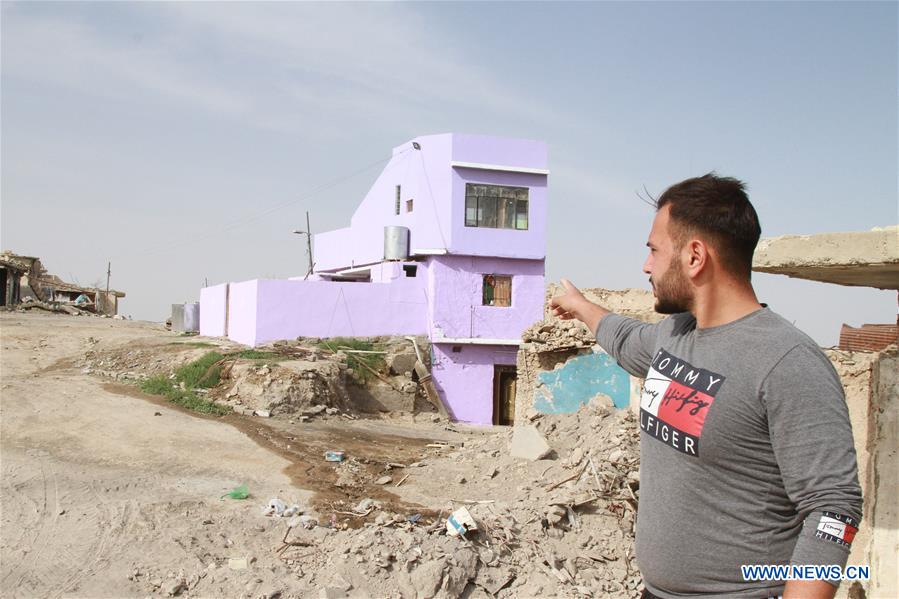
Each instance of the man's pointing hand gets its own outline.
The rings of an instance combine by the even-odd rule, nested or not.
[[[562,278],[560,281],[565,293],[551,298],[550,306],[553,310],[554,315],[563,320],[577,319],[585,323],[591,332],[595,333],[601,319],[610,312],[604,308],[588,300],[569,280]]]

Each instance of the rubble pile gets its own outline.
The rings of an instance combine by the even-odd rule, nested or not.
[[[223,369],[222,376],[224,383],[212,397],[218,402],[229,406],[237,412],[249,415],[256,413],[267,415],[299,413],[307,417],[348,408],[349,398],[346,387],[346,363],[338,359],[315,359],[311,360],[292,360],[268,364],[258,364],[246,361],[232,361]]]
[[[639,491],[638,429],[630,412],[615,409],[607,398],[598,398],[575,414],[559,416],[533,415],[525,440],[545,442],[549,449],[540,460],[512,456],[513,439],[521,430],[459,432],[463,443],[433,443],[422,461],[390,470],[389,482],[378,482],[403,499],[399,502],[368,498],[353,501],[294,505],[295,498],[250,501],[237,512],[209,505],[214,514],[200,524],[174,538],[179,544],[188,546],[196,562],[179,564],[135,564],[134,589],[169,594],[180,584],[186,596],[213,596],[352,597],[454,598],[459,597],[586,597],[637,598],[643,587],[633,556],[634,524]],[[354,478],[352,458],[331,463],[339,481]]]
[[[99,341],[89,336],[86,340],[87,349],[79,364],[82,374],[94,375],[118,381],[141,381],[156,375],[168,376],[178,367],[200,357],[209,350],[188,346],[168,346],[165,351],[161,351],[159,346],[153,346],[133,349],[103,350],[96,347]]]
[[[549,453],[539,446],[536,456],[545,455],[550,459],[523,459],[512,456],[514,439],[523,427],[466,443],[463,448],[424,461],[412,472],[415,479],[443,480],[442,490],[449,496],[437,509],[437,518],[379,511],[378,504],[349,508],[358,513],[369,508],[375,514],[361,528],[335,532],[319,539],[316,555],[287,563],[296,574],[314,572],[309,584],[319,588],[360,589],[372,597],[400,593],[404,597],[459,597],[468,587],[469,596],[582,596],[637,597],[642,585],[633,558],[633,535],[639,487],[638,432],[631,412],[615,410],[608,398],[599,398],[575,414],[556,416],[533,415],[533,433],[526,434],[526,442],[548,445]],[[461,507],[466,507],[478,527],[463,536],[449,536],[445,519]],[[344,582],[335,585],[332,575]]]
[[[522,342],[534,344],[533,351],[553,351],[561,349],[578,349],[592,347],[595,343],[595,337],[584,324],[578,321],[553,319],[540,321],[531,326],[522,333]]]

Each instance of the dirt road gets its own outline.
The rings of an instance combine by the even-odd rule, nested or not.
[[[326,427],[306,425],[301,439],[283,423],[264,424],[236,415],[221,419],[197,416],[140,393],[134,386],[111,383],[83,373],[76,363],[91,348],[156,343],[171,345],[177,337],[157,324],[43,314],[0,314],[2,349],[0,396],[0,454],[2,463],[2,512],[0,551],[0,594],[11,597],[107,597],[164,595],[172,581],[204,579],[204,587],[214,594],[255,596],[289,574],[274,558],[263,576],[219,567],[230,557],[264,560],[282,534],[260,518],[259,508],[272,496],[303,505],[369,497],[403,505],[392,493],[358,483],[333,487],[333,471],[322,466],[321,452],[336,443],[351,452],[364,446],[373,472],[385,461],[413,458],[425,441],[371,433],[351,424],[340,437]],[[225,493],[242,482],[248,485],[253,496],[248,501],[218,500]]]
[[[213,501],[227,490],[244,481],[262,497],[292,491],[289,478],[282,472],[289,462],[259,446],[233,427],[193,417],[161,405],[105,390],[102,381],[82,374],[64,361],[76,358],[88,347],[88,336],[104,344],[121,344],[162,333],[159,325],[37,314],[4,314],[0,319],[2,342],[2,383],[0,399],[2,470],[2,531],[0,587],[4,596],[61,596],[108,597],[145,593],[127,579],[136,563],[144,563],[156,556],[176,558],[179,551],[178,531],[199,527],[202,520],[250,509],[251,505]]]

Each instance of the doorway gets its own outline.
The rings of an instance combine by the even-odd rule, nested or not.
[[[494,365],[494,374],[493,413],[493,425],[511,426],[514,422],[515,412],[515,398],[516,390],[517,370],[515,366]]]

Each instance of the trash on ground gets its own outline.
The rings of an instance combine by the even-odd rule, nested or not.
[[[466,507],[461,507],[452,513],[446,522],[447,533],[451,536],[464,536],[466,532],[473,530],[477,530],[477,524]]]
[[[229,497],[233,499],[245,499],[249,497],[249,492],[248,488],[246,484],[242,484],[222,496],[221,499],[224,499],[225,497]]]

